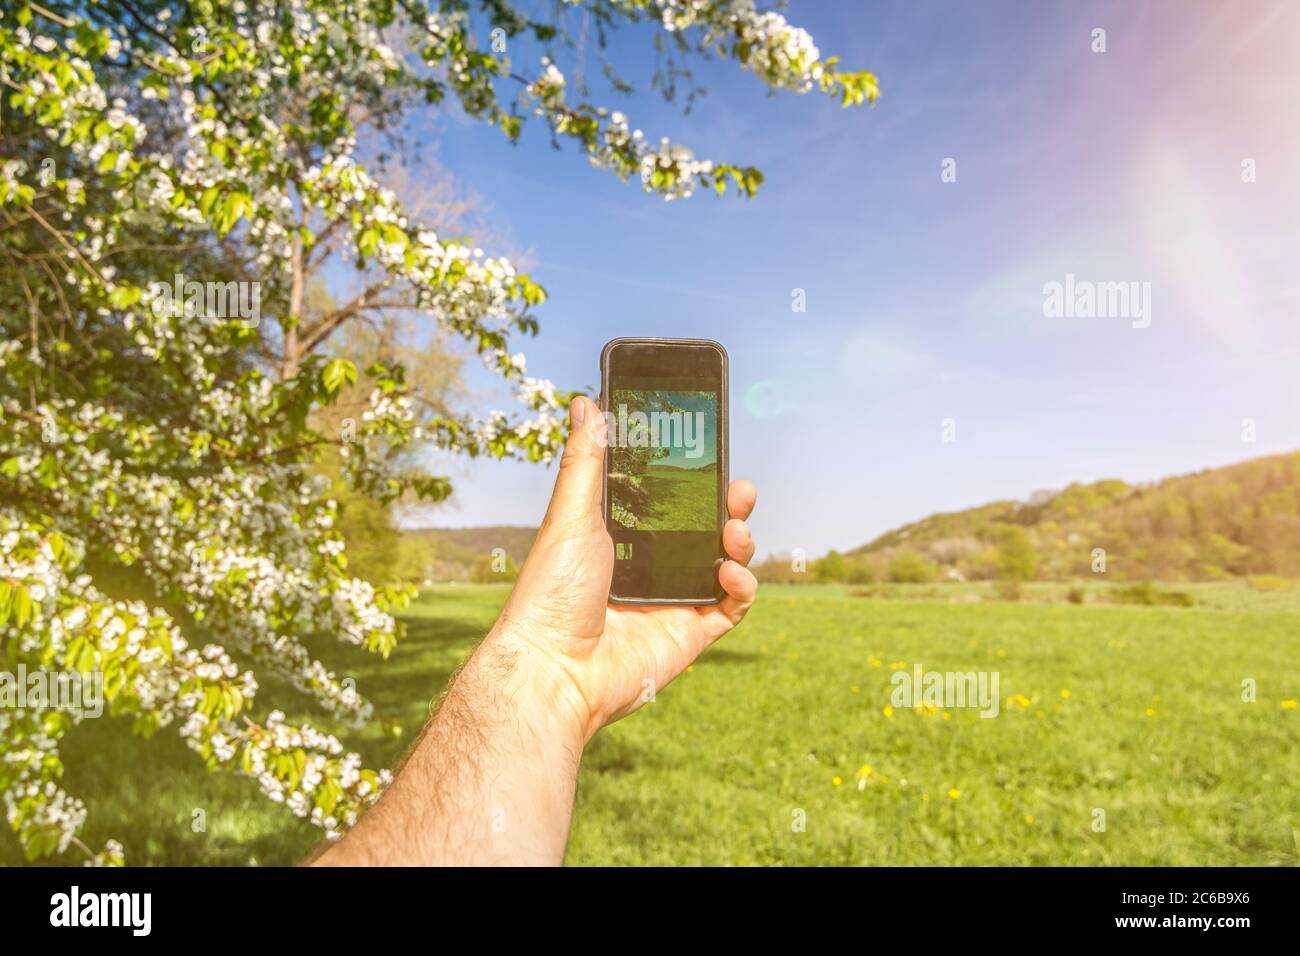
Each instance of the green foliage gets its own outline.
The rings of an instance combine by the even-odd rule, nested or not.
[[[938,576],[939,568],[933,561],[912,550],[905,550],[897,553],[890,559],[888,567],[888,580],[898,583],[922,583],[932,581]]]
[[[871,559],[858,557],[859,558],[846,559],[846,582],[855,585],[872,584],[881,580],[884,575],[879,562]]]
[[[1276,575],[1251,575],[1246,582],[1253,588],[1260,591],[1287,591],[1292,587],[1292,581]]]
[[[813,578],[820,582],[844,582],[847,578],[847,567],[843,556],[837,551],[832,550],[813,564]]]
[[[812,562],[812,571],[805,565],[802,571],[796,569],[796,563],[791,556],[780,556],[774,555],[760,561],[756,560],[750,563],[750,568],[759,582],[766,583],[798,584],[807,583],[812,578],[815,571],[816,562]]]
[[[1006,578],[996,581],[995,588],[998,596],[1004,600],[1009,601],[1020,601],[1023,596],[1023,586],[1022,581],[1018,578]]]
[[[346,541],[349,573],[376,585],[403,583],[419,583],[426,575],[430,555],[420,542],[405,535],[396,527],[390,506],[355,492],[343,482],[337,482],[332,492],[339,505],[339,516],[336,525]]]
[[[776,568],[759,567],[760,580],[783,581],[787,583],[807,583],[808,579],[821,583],[847,583],[856,585],[871,584],[881,580],[885,573],[881,563],[873,559],[849,558],[833,550],[813,563],[811,575],[783,575],[782,568],[789,572],[789,561],[781,561]]]
[[[321,372],[321,380],[327,393],[334,394],[345,384],[355,384],[357,379],[357,371],[355,366],[351,361],[341,358],[335,358],[325,363]]]
[[[1110,599],[1118,603],[1150,606],[1163,605],[1182,607],[1190,607],[1195,605],[1195,599],[1188,592],[1163,589],[1149,582],[1142,582],[1113,590],[1110,594]]]
[[[1021,581],[1033,579],[1036,570],[1037,560],[1028,531],[1023,527],[1015,525],[1003,525],[996,529],[999,569],[1004,579],[1012,581]]]

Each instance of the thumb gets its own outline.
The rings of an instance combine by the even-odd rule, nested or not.
[[[603,526],[603,473],[607,431],[606,422],[598,407],[588,398],[579,395],[573,400],[570,410],[571,429],[560,463],[556,483],[546,517],[546,526],[562,529],[588,523]]]

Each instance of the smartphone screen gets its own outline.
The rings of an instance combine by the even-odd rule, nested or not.
[[[721,531],[726,520],[727,460],[727,356],[720,344],[702,340],[618,339],[608,343],[602,354],[602,405],[608,432],[605,475],[605,518],[616,551],[611,600],[627,603],[713,604],[722,596],[716,575],[723,558]]]

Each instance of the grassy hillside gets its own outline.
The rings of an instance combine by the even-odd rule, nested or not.
[[[1150,485],[1133,485],[1117,480],[1072,485],[1059,492],[1036,496],[1033,502],[1000,501],[958,512],[938,514],[896,529],[847,554],[847,558],[876,562],[887,576],[888,563],[907,553],[972,579],[1000,577],[1009,527],[1023,529],[1032,548],[1032,573],[1023,576],[1057,580],[1094,575],[1103,549],[1106,575],[1111,579],[1208,581],[1250,575],[1300,576],[1300,451],[1172,478]]]

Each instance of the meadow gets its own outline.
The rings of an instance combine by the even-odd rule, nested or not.
[[[1227,583],[1185,586],[1198,600],[1194,608],[1065,603],[1065,585],[1028,585],[1024,602],[1001,602],[979,585],[895,586],[878,594],[843,586],[765,586],[749,619],[639,713],[599,733],[583,759],[568,864],[775,864],[1296,865],[1300,812],[1300,635],[1297,591],[1264,594]],[[264,800],[248,780],[208,773],[170,729],[148,742],[113,732],[107,718],[78,727],[65,748],[67,788],[91,805],[84,839],[93,846],[118,837],[133,864],[290,864],[308,854],[320,833]],[[407,614],[408,635],[387,662],[325,642],[317,650],[339,673],[352,675],[390,725],[342,735],[373,764],[393,764],[412,739],[452,672],[488,627],[507,592],[502,585],[435,586]],[[1002,698],[997,718],[982,719],[974,709],[892,708],[890,675],[919,663],[928,671],[998,671]],[[337,732],[343,729],[298,707],[285,687],[267,684],[259,694],[259,710],[275,706]],[[22,862],[8,829],[0,833],[0,863]],[[1245,678],[1258,682],[1256,703],[1241,700]],[[194,832],[195,810],[204,811],[206,830]]]
[[[698,470],[651,465],[644,478],[648,500],[638,525],[639,530],[713,530],[717,524],[717,473],[713,465]]]

